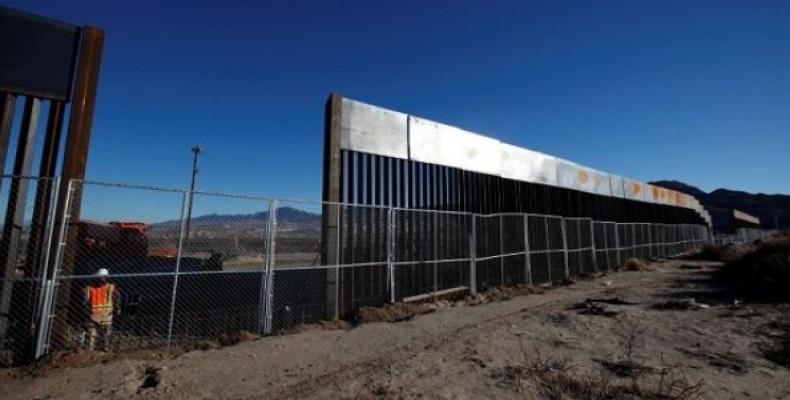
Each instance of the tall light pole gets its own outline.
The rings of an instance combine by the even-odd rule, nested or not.
[[[196,181],[196,177],[198,172],[198,159],[200,154],[203,150],[200,145],[196,145],[191,148],[191,150],[193,153],[193,163],[191,181],[189,195],[187,215],[186,220],[185,235],[185,239],[189,241],[190,235],[190,228],[193,206],[193,201]]]

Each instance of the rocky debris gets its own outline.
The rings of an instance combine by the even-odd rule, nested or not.
[[[579,310],[579,313],[585,315],[598,315],[612,317],[618,315],[622,311],[612,306],[635,305],[636,303],[623,300],[618,297],[608,297],[604,298],[589,298],[584,301],[573,306],[571,309],[575,310]]]
[[[620,314],[620,311],[615,309],[609,305],[604,303],[599,303],[593,302],[588,300],[584,302],[580,303],[573,307],[573,309],[579,310],[579,313],[585,315],[598,315],[602,316],[613,317]]]

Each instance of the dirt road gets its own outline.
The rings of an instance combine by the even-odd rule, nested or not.
[[[778,334],[778,323],[790,315],[788,304],[734,304],[734,298],[710,280],[713,267],[669,262],[650,265],[646,271],[620,272],[537,294],[474,306],[460,303],[447,304],[442,309],[398,323],[367,323],[348,330],[314,329],[288,335],[269,337],[215,350],[195,351],[167,360],[120,360],[84,368],[54,369],[38,377],[9,375],[0,379],[0,399],[64,398],[255,399],[316,398],[550,398],[559,394],[566,398],[605,398],[604,394],[614,393],[635,398],[644,397],[726,399],[759,399],[790,398],[790,370],[764,358],[764,351]]]

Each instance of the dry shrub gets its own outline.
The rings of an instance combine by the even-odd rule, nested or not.
[[[665,365],[656,369],[643,369],[640,374],[645,378],[634,378],[627,384],[612,379],[611,374],[604,370],[593,373],[576,371],[576,367],[566,359],[542,358],[537,349],[532,357],[524,353],[525,364],[521,366],[500,368],[492,376],[514,386],[521,392],[521,381],[532,380],[543,398],[554,399],[607,400],[615,399],[688,400],[700,399],[704,391],[704,381],[692,382],[688,380],[679,366]]]
[[[740,258],[725,265],[722,271],[722,276],[727,280],[738,285],[757,287],[767,287],[785,291],[790,283],[790,237],[784,237],[770,240],[759,244],[752,251],[745,254]]]
[[[646,269],[647,265],[646,261],[640,258],[635,257],[627,259],[623,266],[623,268],[629,271],[642,271]]]
[[[661,368],[652,368],[644,365],[636,359],[635,353],[638,348],[644,345],[643,336],[648,329],[638,321],[626,319],[618,329],[624,355],[623,359],[617,362],[603,363],[605,369],[592,373],[583,371],[577,372],[567,359],[543,358],[539,350],[535,349],[532,353],[526,351],[523,340],[519,337],[519,344],[523,359],[523,365],[515,367],[505,367],[503,375],[521,391],[521,382],[525,379],[533,380],[542,396],[551,399],[609,400],[614,399],[690,400],[697,399],[703,395],[704,381],[693,382],[686,378],[681,367],[667,364],[661,357]],[[613,379],[612,374],[626,379],[627,384],[621,379]]]
[[[702,260],[720,262],[731,262],[737,259],[738,255],[734,245],[717,246],[706,244],[697,255],[692,258]]]

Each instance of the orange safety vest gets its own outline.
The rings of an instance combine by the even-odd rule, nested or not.
[[[113,311],[113,297],[115,290],[115,285],[107,283],[103,285],[96,287],[91,286],[87,288],[91,316],[91,320],[98,323],[108,323],[112,321]]]

